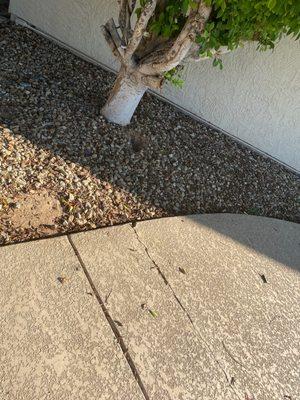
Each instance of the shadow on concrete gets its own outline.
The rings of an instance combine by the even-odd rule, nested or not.
[[[300,272],[300,225],[298,224],[271,218],[265,218],[256,216],[227,214],[222,215],[218,214],[212,215],[201,215],[189,216],[188,218],[195,223],[207,227],[212,230],[219,233],[225,237],[230,238],[234,241],[263,255],[274,260],[279,263],[294,269]]]

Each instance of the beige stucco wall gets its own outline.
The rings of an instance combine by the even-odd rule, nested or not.
[[[224,56],[224,67],[222,71],[211,66],[211,60],[188,65],[185,72],[186,82],[183,91],[168,86],[162,91],[165,97],[237,137],[251,144],[294,168],[300,169],[300,45],[291,39],[286,38],[279,44],[274,52],[259,53],[255,51],[255,45],[250,45]],[[117,7],[117,0],[11,0],[11,12],[65,43],[110,67],[117,67],[101,35],[100,25],[110,17],[116,15]]]

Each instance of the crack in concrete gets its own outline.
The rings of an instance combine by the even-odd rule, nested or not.
[[[108,310],[99,293],[91,277],[85,264],[70,235],[67,235],[70,244],[81,266],[86,277],[97,300],[110,327],[121,350],[140,389],[142,393],[145,400],[150,400],[150,398],[136,366],[130,354],[128,349],[118,328],[117,325],[110,315]]]
[[[233,361],[243,368],[247,370],[247,368],[239,361],[234,357],[225,345],[224,341],[222,341],[222,344],[225,351]]]
[[[162,279],[171,292],[176,301],[188,319],[192,326],[195,332],[197,337],[203,342],[206,348],[211,355],[213,359],[221,370],[225,377],[230,389],[234,392],[238,399],[243,400],[232,386],[231,383],[233,378],[229,378],[226,371],[223,367],[206,341],[195,325],[189,313],[180,300],[172,286],[167,279],[167,278],[153,258],[150,254],[149,250],[145,243],[141,240],[135,226],[131,226],[139,243],[142,245],[147,256],[157,270],[159,275]]]

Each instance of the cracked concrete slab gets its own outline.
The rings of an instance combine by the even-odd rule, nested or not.
[[[72,235],[72,239],[101,297],[105,303],[109,313],[120,331],[138,371],[147,393],[149,399],[196,400],[231,400],[238,399],[234,388],[230,386],[222,369],[201,337],[195,330],[179,303],[174,301],[174,297],[170,289],[160,277],[156,268],[130,225],[125,225]]]
[[[106,320],[77,259],[66,237],[62,237],[0,248],[0,358],[0,400],[31,400],[35,399],[60,400],[83,399],[88,400],[144,399]]]
[[[300,225],[261,217],[221,214],[170,218],[138,223],[135,229],[139,238],[145,245],[149,254],[191,318],[195,327],[207,343],[227,375],[240,399],[271,400],[299,399],[300,393]]]
[[[169,218],[138,223],[135,227],[127,225],[72,235],[75,251],[65,237],[45,240],[0,248],[0,399],[10,400],[55,399],[110,399],[235,400],[294,400],[300,398],[300,225],[259,217],[218,214],[186,217]],[[112,322],[122,336],[117,338]],[[135,378],[135,367],[138,372],[138,384]],[[84,262],[85,274],[79,263]],[[104,304],[99,303],[98,291]],[[142,383],[145,388],[144,394],[140,389]]]

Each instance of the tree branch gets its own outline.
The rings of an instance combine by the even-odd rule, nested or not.
[[[164,77],[160,76],[151,76],[144,75],[141,79],[143,84],[148,87],[154,89],[161,89],[163,85],[164,81]]]
[[[148,23],[150,19],[154,13],[156,7],[157,1],[158,0],[149,0],[142,11],[140,16],[136,24],[131,38],[129,41],[125,54],[125,60],[130,60],[134,53],[137,49],[142,39],[147,27]]]
[[[134,11],[136,4],[136,0],[129,0],[129,10],[131,14],[132,15]]]
[[[118,0],[120,9],[119,14],[119,19],[118,17],[119,24],[123,37],[125,43],[127,46],[127,44],[132,32],[131,29],[131,16],[132,12],[131,11],[132,1],[130,0]]]
[[[113,39],[108,29],[105,25],[102,25],[101,28],[103,35],[110,48],[112,52],[119,61],[122,61],[123,57]]]
[[[106,28],[109,32],[115,44],[118,49],[122,47],[123,45],[122,39],[121,38],[117,30],[117,28],[113,19],[112,17],[110,20],[109,19],[105,25]]]
[[[154,63],[144,62],[141,60],[140,72],[150,75],[153,74],[161,74],[170,70],[177,66],[188,54],[196,38],[196,35],[202,33],[205,27],[206,22],[210,15],[212,7],[205,5],[204,1],[198,0],[199,5],[197,9],[191,11],[183,28],[169,51],[161,56],[161,60]]]
[[[156,64],[160,62],[166,54],[167,54],[174,44],[174,40],[170,38],[170,40],[159,43],[156,46],[153,42],[153,47],[148,50],[147,48],[145,55],[143,55],[140,61],[140,64]]]

